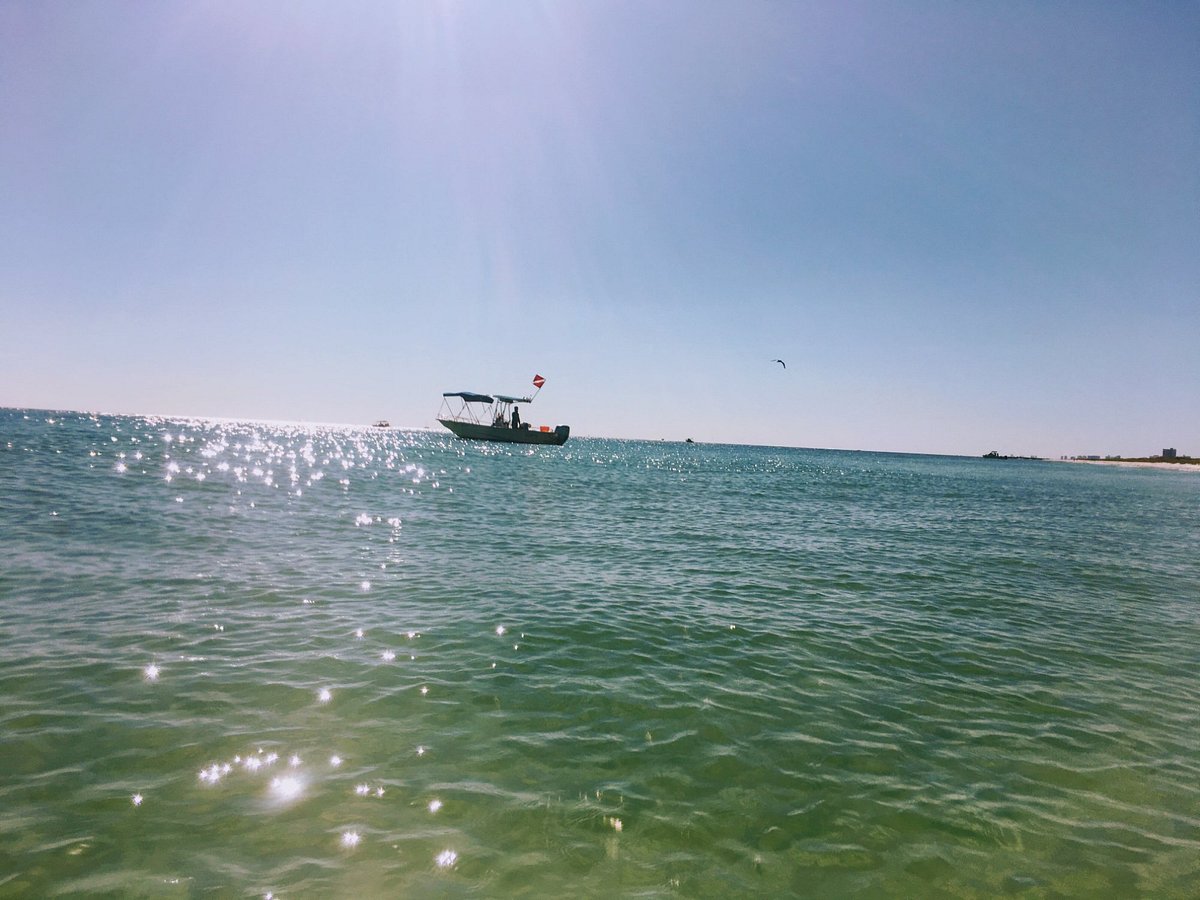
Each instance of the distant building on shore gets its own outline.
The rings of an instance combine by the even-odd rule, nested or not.
[[[1176,448],[1164,448],[1161,455],[1165,459],[1173,459],[1177,458],[1177,452]]]

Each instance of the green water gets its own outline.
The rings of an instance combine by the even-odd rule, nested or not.
[[[1200,475],[1029,462],[571,439],[562,449],[473,444],[436,433],[181,421],[0,410],[0,896],[245,897],[1198,897],[1200,875]]]

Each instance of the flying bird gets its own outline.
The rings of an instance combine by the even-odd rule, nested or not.
[[[785,370],[786,368],[786,364],[783,360],[779,359],[773,359],[770,361],[779,363]]]

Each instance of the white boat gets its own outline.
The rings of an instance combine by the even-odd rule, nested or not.
[[[521,398],[499,394],[491,395],[465,391],[445,392],[437,420],[458,437],[465,439],[525,444],[563,445],[569,437],[570,427],[565,425],[531,427],[528,422],[520,421],[518,404],[530,404],[534,397]],[[533,383],[540,389],[544,379],[536,375]]]

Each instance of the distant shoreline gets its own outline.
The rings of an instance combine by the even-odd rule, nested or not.
[[[1200,472],[1200,459],[1182,459],[1175,462],[1155,461],[1140,459],[1117,459],[1107,460],[1069,459],[1063,459],[1050,461],[1116,467],[1157,469],[1162,470]]]

